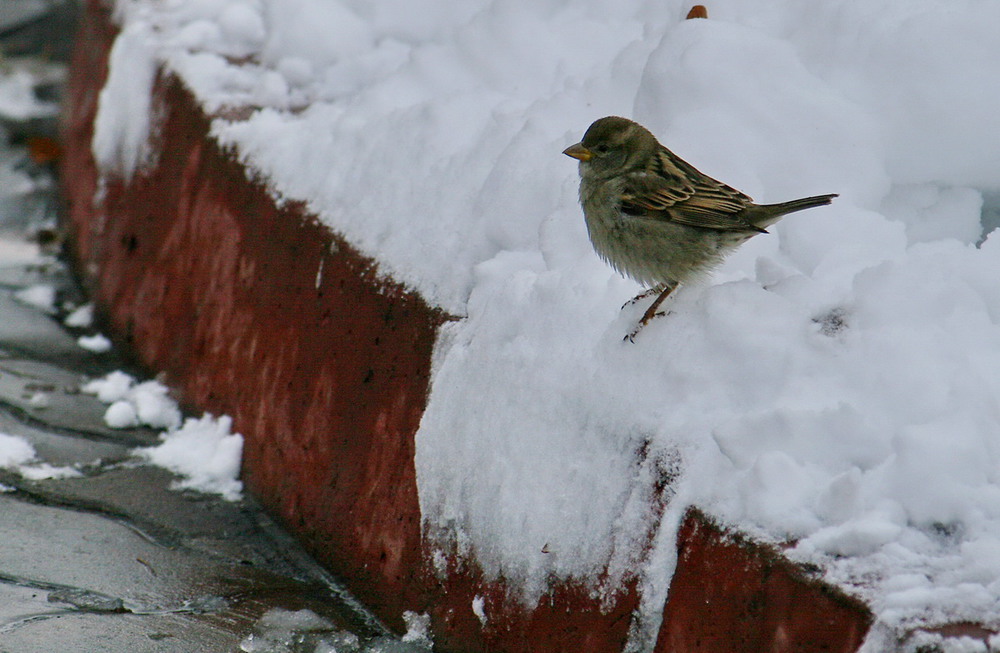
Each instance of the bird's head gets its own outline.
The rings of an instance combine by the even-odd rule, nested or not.
[[[582,141],[567,148],[563,153],[581,162],[581,175],[599,178],[609,177],[643,165],[654,155],[659,145],[654,135],[636,122],[620,117],[610,116],[596,120],[587,130]]]

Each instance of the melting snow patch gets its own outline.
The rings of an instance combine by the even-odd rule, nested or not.
[[[36,243],[10,239],[0,236],[0,259],[7,265],[20,263],[39,262],[44,260],[40,246]],[[4,169],[0,162],[0,184],[5,184],[11,181],[9,171]],[[2,202],[3,195],[12,194],[9,189],[5,188],[0,191],[0,202]],[[28,181],[24,185],[32,186],[32,182]]]
[[[50,407],[50,397],[47,393],[41,392],[34,392],[28,399],[28,404],[32,409],[41,410]]]
[[[472,610],[484,628],[488,624],[488,618],[485,609],[485,601],[483,597],[476,595],[472,602]]]
[[[0,467],[9,468],[16,467],[28,462],[34,458],[36,454],[33,446],[23,438],[8,434],[0,433]]]
[[[82,473],[79,470],[69,466],[54,466],[48,463],[39,462],[22,465],[18,469],[19,473],[26,479],[33,480],[59,479],[81,477]]]
[[[56,290],[53,286],[45,284],[36,284],[20,290],[14,293],[14,297],[20,302],[26,305],[34,307],[48,313],[54,313],[56,309]]]
[[[157,429],[176,429],[181,423],[181,413],[175,401],[169,397],[169,389],[156,381],[137,382],[135,378],[121,371],[114,371],[106,376],[89,382],[81,388],[83,392],[96,395],[103,403],[111,404],[105,416],[106,424],[112,428],[126,428],[142,425]]]
[[[51,102],[42,102],[38,100],[35,89],[38,79],[36,75],[26,69],[19,69],[0,74],[0,116],[13,121],[24,121],[32,118],[52,116],[58,114],[58,104]]]
[[[241,499],[242,483],[237,480],[239,474],[243,443],[242,435],[231,433],[231,418],[225,416],[218,418],[207,414],[200,418],[187,418],[179,429],[161,433],[162,444],[155,447],[137,449],[136,453],[153,464],[168,469],[184,478],[172,485],[179,489],[188,489],[217,494],[230,501]]]
[[[112,349],[112,342],[105,336],[101,334],[95,334],[90,336],[82,336],[77,339],[77,342],[80,347],[94,353],[106,353]]]
[[[90,302],[77,308],[71,312],[65,317],[63,322],[65,326],[72,328],[89,328],[93,322],[94,312],[94,305]]]
[[[433,647],[433,640],[430,625],[431,620],[429,614],[422,614],[411,611],[404,611],[403,618],[407,631],[402,638],[402,642],[425,648],[429,650]]]
[[[254,632],[241,641],[239,650],[245,653],[289,653],[293,651],[308,651],[312,653],[418,653],[429,649],[421,645],[401,641],[387,637],[380,637],[366,641],[354,634],[337,628],[332,622],[307,609],[293,611],[275,608],[265,613],[254,626]]]
[[[67,478],[81,476],[80,471],[72,467],[59,467],[35,460],[37,455],[35,449],[27,440],[18,436],[0,433],[0,467],[16,470],[21,476],[30,480],[38,480],[60,478]]]
[[[248,653],[286,653],[293,650],[328,651],[332,653],[357,653],[361,643],[355,635],[348,633],[338,633],[334,625],[328,620],[307,609],[293,611],[277,608],[273,608],[260,617],[255,625],[254,632],[241,641],[239,650]],[[320,649],[324,645],[329,648]]]
[[[188,418],[182,422],[180,409],[170,396],[168,388],[156,381],[137,382],[135,378],[121,371],[114,371],[106,376],[89,382],[82,387],[83,392],[96,395],[100,401],[110,404],[103,417],[110,428],[129,428],[142,425],[157,429],[166,429],[161,435],[162,444],[154,447],[136,449],[136,454],[151,463],[166,468],[184,478],[174,483],[175,488],[188,489],[217,494],[228,500],[235,501],[241,499],[242,483],[238,480],[242,453],[243,439],[241,435],[231,433],[232,420],[227,416],[217,417],[207,414],[200,418]]]

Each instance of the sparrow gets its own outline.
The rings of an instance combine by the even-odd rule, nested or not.
[[[658,314],[657,309],[676,287],[712,269],[737,247],[789,213],[830,204],[837,194],[819,195],[776,204],[758,205],[743,193],[700,172],[658,142],[650,130],[627,118],[611,116],[598,119],[587,129],[582,141],[565,149],[563,153],[578,160],[581,180],[579,194],[589,238],[598,255],[620,273],[650,288],[629,303],[658,294],[627,339],[631,339]]]

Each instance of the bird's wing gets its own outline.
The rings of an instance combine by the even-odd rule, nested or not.
[[[739,215],[752,201],[748,196],[703,174],[664,148],[649,169],[627,174],[621,196],[622,210],[626,214],[657,218],[691,226],[716,230],[761,231]]]

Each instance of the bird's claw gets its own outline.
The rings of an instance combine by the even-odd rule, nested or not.
[[[662,287],[658,285],[643,292],[637,295],[623,304],[621,307],[622,311],[627,307],[631,306],[642,300],[647,298],[662,291]]]
[[[651,321],[656,318],[663,317],[669,314],[671,311],[661,311],[655,313],[647,319],[642,319],[633,330],[624,336],[623,341],[627,341],[633,343],[635,342],[635,338],[642,329]]]

